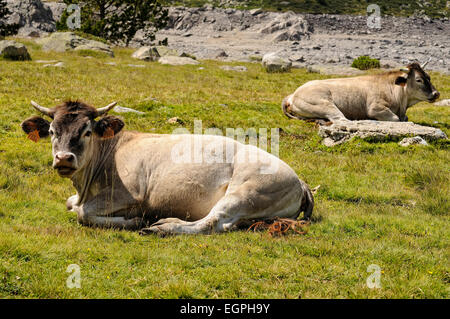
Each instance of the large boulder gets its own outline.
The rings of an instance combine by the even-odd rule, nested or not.
[[[275,53],[269,53],[265,55],[264,54],[262,61],[262,65],[266,70],[266,71],[271,73],[276,72],[289,72],[292,66],[292,62],[290,60],[283,58],[279,56]]]
[[[159,58],[158,62],[162,64],[175,65],[195,65],[199,64],[199,62],[191,58],[187,57],[167,56],[164,56],[164,57]]]
[[[350,140],[355,137],[365,138],[369,138],[373,140],[381,140],[406,137],[411,136],[417,136],[429,141],[440,139],[447,139],[446,135],[442,130],[432,127],[423,126],[410,122],[388,122],[368,120],[363,120],[361,121],[337,121],[329,125],[321,125],[319,128],[319,135],[324,138],[323,143],[327,146],[334,146]]]
[[[39,0],[7,0],[7,6],[11,13],[6,22],[8,24],[16,24],[20,26],[19,35],[26,36],[46,35],[47,33],[56,31],[56,24],[51,10]]]
[[[138,59],[146,61],[155,61],[161,56],[157,53],[159,52],[153,47],[147,46],[145,46],[140,48],[132,54],[132,57]]]
[[[31,60],[31,58],[27,50],[26,46],[20,43],[13,41],[7,40],[3,40],[5,41],[0,41],[0,56],[6,59],[17,60]]]
[[[308,23],[303,17],[292,12],[287,12],[276,16],[276,18],[272,20],[262,27],[259,32],[266,34],[276,34],[273,40],[277,42],[280,41],[297,41],[301,40],[305,36],[309,37],[312,30],[312,28]]]
[[[37,43],[42,45],[42,49],[45,51],[63,52],[71,50],[91,50],[105,53],[113,57],[114,54],[110,46],[102,42],[91,40],[86,39],[79,36],[74,33],[70,32],[56,32],[47,37],[36,40]]]

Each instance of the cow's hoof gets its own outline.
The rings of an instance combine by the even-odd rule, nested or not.
[[[139,235],[143,236],[146,235],[155,234],[161,237],[164,237],[170,234],[164,231],[160,228],[156,226],[150,226],[152,227],[143,228],[139,231]]]

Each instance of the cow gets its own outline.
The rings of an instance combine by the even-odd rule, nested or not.
[[[408,121],[406,114],[408,108],[421,101],[433,102],[438,99],[440,94],[431,83],[429,75],[423,70],[428,60],[423,66],[413,63],[397,71],[391,71],[380,74],[353,77],[310,81],[301,86],[292,94],[286,97],[282,103],[282,110],[288,118],[323,120],[333,121],[362,120],[394,121]]]
[[[53,108],[46,108],[32,101],[34,108],[51,119],[51,123],[39,116],[34,116],[22,122],[22,129],[34,141],[50,136],[52,145],[53,167],[62,178],[70,178],[77,193],[68,198],[66,203],[67,209],[76,213],[78,222],[85,226],[139,230],[141,234],[204,234],[229,231],[256,220],[279,218],[297,219],[303,211],[303,219],[309,219],[313,211],[314,199],[310,189],[287,164],[275,156],[257,147],[241,143],[231,138],[217,135],[185,134],[152,134],[123,130],[124,122],[117,117],[106,114],[116,103],[98,109],[80,101],[67,101]],[[196,160],[191,155],[201,155]]]

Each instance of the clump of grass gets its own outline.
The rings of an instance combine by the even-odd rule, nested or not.
[[[110,57],[107,53],[99,51],[93,50],[85,49],[83,50],[77,50],[73,52],[75,52],[79,55],[83,57],[87,57],[100,58],[108,58]]]
[[[375,68],[380,68],[380,61],[377,59],[371,58],[368,56],[360,56],[354,60],[351,66],[358,69],[363,70],[367,70]]]
[[[450,206],[449,199],[450,195],[449,188],[449,182],[446,173],[436,168],[417,168],[409,172],[405,175],[405,180],[408,185],[414,187],[419,194],[419,201],[418,206],[422,208],[426,212],[435,215],[447,215],[450,211]]]

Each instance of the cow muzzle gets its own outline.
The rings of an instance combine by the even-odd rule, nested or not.
[[[440,93],[437,91],[433,91],[429,99],[430,102],[434,102],[435,101],[440,97]]]
[[[59,152],[55,154],[53,168],[57,170],[58,174],[63,177],[69,177],[77,170],[76,165],[76,158],[74,154],[69,152]]]

